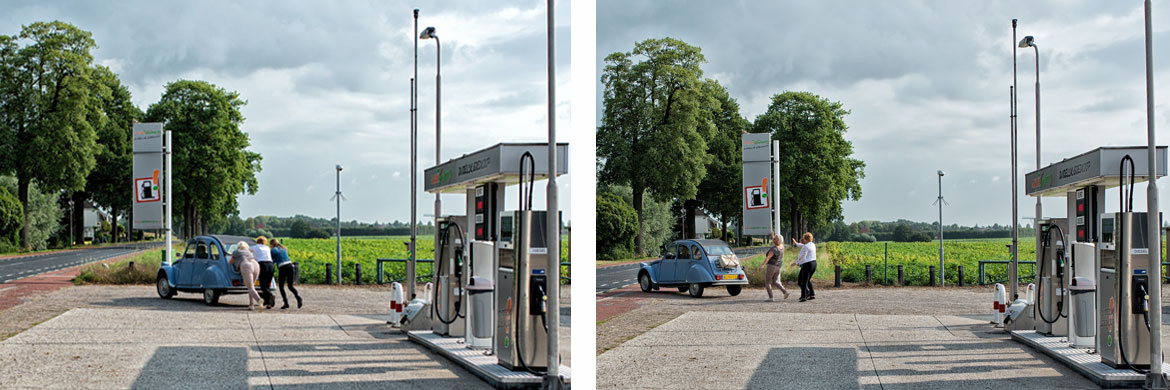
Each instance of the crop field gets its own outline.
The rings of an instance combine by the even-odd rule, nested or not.
[[[406,245],[409,241],[409,236],[384,236],[380,237],[341,238],[341,276],[343,283],[354,283],[355,264],[361,263],[363,284],[373,284],[377,282],[377,259],[408,259],[409,255]],[[336,265],[336,239],[306,239],[282,238],[281,242],[288,248],[290,257],[295,262],[300,262],[300,283],[320,284],[325,282],[325,264]],[[384,263],[385,281],[405,280],[406,264],[401,262]],[[432,259],[434,251],[434,243],[431,235],[417,236],[418,250],[417,259]],[[433,271],[432,264],[419,262],[417,266],[417,275],[427,280]],[[568,261],[568,244],[566,239],[562,238],[561,262]],[[569,266],[561,266],[562,275],[568,275]]]
[[[897,265],[903,265],[905,284],[910,285],[929,285],[929,266],[939,266],[939,246],[937,241],[912,243],[880,242],[867,243],[847,242],[831,242],[824,244],[832,265],[842,266],[842,281],[860,282],[865,280],[865,265],[872,265],[874,284],[896,284]],[[1006,245],[1010,243],[1010,239],[966,240],[946,241],[944,245],[945,275],[947,284],[958,284],[958,266],[964,266],[964,283],[971,285],[978,284],[978,261],[983,260],[1010,260],[1010,255]],[[1033,237],[1019,239],[1019,261],[1031,261],[1035,259],[1035,245]],[[1004,280],[1007,274],[1007,265],[989,265],[985,268],[987,280]],[[1031,264],[1021,264],[1019,271],[1022,278],[1033,273]],[[889,283],[883,283],[883,267],[888,264]],[[888,263],[886,253],[888,244]]]

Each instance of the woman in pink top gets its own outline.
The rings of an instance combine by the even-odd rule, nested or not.
[[[264,310],[263,300],[257,292],[255,288],[255,283],[260,271],[260,267],[246,243],[241,240],[233,252],[229,262],[234,265],[238,264],[242,276],[249,295],[249,310],[256,310],[254,303],[261,303],[258,306],[260,311]]]

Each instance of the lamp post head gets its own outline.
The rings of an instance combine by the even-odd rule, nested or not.
[[[1019,42],[1018,47],[1021,48],[1037,47],[1034,41],[1034,40],[1033,36],[1026,36]]]
[[[433,27],[426,27],[419,37],[421,39],[429,39],[433,38],[437,39],[436,29]]]
[[[943,176],[945,175],[945,172],[941,170],[938,170],[937,172],[938,176],[942,177]]]
[[[344,170],[343,169],[342,165],[338,164],[336,166],[336,171],[340,172],[340,171]]]

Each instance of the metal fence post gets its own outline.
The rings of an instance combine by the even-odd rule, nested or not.
[[[362,283],[362,274],[361,263],[355,263],[355,281],[356,285],[361,285]]]
[[[936,271],[936,267],[932,265],[932,266],[929,267],[929,275],[930,281],[929,286],[935,286],[936,284],[936,277],[935,279]]]
[[[376,269],[377,283],[380,285],[384,283],[384,269],[383,262],[378,259]]]
[[[872,284],[872,270],[871,265],[867,264],[866,264],[865,268],[866,280],[866,284],[868,285]]]
[[[332,278],[333,273],[332,272],[332,264],[328,263],[325,263],[325,284],[328,285],[333,283]]]
[[[978,276],[979,284],[982,285],[986,285],[985,278],[985,264],[982,260],[978,264]]]
[[[958,286],[962,287],[965,286],[964,279],[964,268],[961,264],[958,267],[958,278],[959,278],[958,282]]]
[[[840,265],[836,265],[834,269],[835,277],[834,287],[840,287],[841,285],[841,274],[842,270]]]
[[[897,267],[897,280],[898,286],[905,286],[904,281],[904,270],[903,265],[899,264]]]

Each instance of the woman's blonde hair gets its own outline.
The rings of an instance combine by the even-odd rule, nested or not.
[[[813,234],[810,232],[805,232],[802,237],[802,241],[806,242],[812,242],[813,240]]]
[[[274,247],[282,249],[287,249],[280,243],[279,239],[275,238],[274,238],[272,239],[271,240],[271,245]]]
[[[267,243],[267,238],[263,236],[260,236],[255,239],[255,240],[258,244],[262,245],[266,245]]]
[[[248,243],[247,245],[245,241],[239,241],[237,244],[237,250],[241,250],[248,251],[249,249]]]

